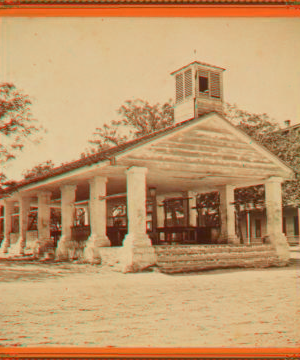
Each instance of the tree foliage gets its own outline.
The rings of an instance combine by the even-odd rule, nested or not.
[[[282,160],[288,165],[293,168],[296,173],[300,174],[300,128],[281,129],[278,123],[266,114],[259,114],[251,113],[247,111],[239,109],[236,105],[225,104],[224,109],[224,115],[231,123],[268,149]],[[257,185],[248,187],[240,188],[235,189],[235,205],[238,212],[242,209],[260,208],[264,205],[265,195],[265,190],[264,185]],[[300,181],[297,179],[290,181],[285,181],[282,186],[282,194],[283,206],[300,206]],[[209,209],[210,208],[216,210],[218,206],[219,196],[218,192],[214,192],[207,194],[203,194],[199,197],[198,206]],[[220,216],[215,211],[215,217]]]
[[[1,137],[0,150],[0,165],[11,159],[14,159],[17,153],[24,147],[25,141],[28,137],[38,141],[37,133],[41,130],[41,127],[37,125],[37,120],[33,118],[32,111],[31,113],[32,102],[29,97],[20,90],[18,90],[13,84],[3,83],[0,86],[0,133]]]
[[[33,167],[33,168],[22,173],[24,179],[29,179],[34,178],[41,175],[45,174],[51,171],[54,167],[55,166],[51,159],[38,165]]]
[[[162,105],[158,104],[151,105],[149,102],[139,99],[135,100],[128,100],[116,111],[120,119],[111,121],[109,124],[104,124],[102,127],[96,128],[92,138],[88,141],[93,147],[88,151],[91,153],[98,151],[104,150],[110,147],[118,145],[126,141],[144,136],[174,124],[174,113],[171,100]]]
[[[269,150],[294,169],[295,172],[300,174],[300,128],[281,129],[278,123],[266,114],[254,114],[240,109],[235,105],[226,104],[225,109],[225,115],[227,119],[240,129],[246,133]],[[298,179],[284,182],[282,187],[283,191],[283,206],[300,206],[300,181]],[[256,186],[247,188],[237,189],[236,194],[236,202],[243,203],[252,201],[253,204],[261,203],[264,199],[264,186]]]

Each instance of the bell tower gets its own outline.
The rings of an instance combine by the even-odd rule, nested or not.
[[[194,118],[213,111],[221,113],[223,112],[223,72],[225,69],[196,61],[171,73],[171,75],[175,77],[175,85],[176,97],[174,113],[175,117],[175,123],[177,123]]]

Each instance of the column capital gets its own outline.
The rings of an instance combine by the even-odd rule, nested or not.
[[[235,185],[229,184],[223,184],[225,185],[220,185],[216,186],[217,191],[223,190],[224,189],[233,190],[237,187]]]
[[[146,174],[148,172],[148,168],[144,167],[133,166],[129,168],[126,171],[125,170],[126,174]]]
[[[33,198],[33,196],[32,195],[28,195],[20,193],[19,197],[19,201],[25,199],[27,200],[28,198],[28,200]]]
[[[48,191],[42,191],[37,194],[38,198],[43,197],[51,197],[52,193],[53,192],[46,190]]]
[[[106,183],[108,182],[108,178],[103,176],[97,175],[98,176],[94,176],[94,177],[89,179],[88,182],[91,184],[99,182]]]
[[[265,181],[265,184],[272,183],[282,183],[284,181],[282,177],[277,177],[273,176],[269,178]]]
[[[60,186],[60,190],[63,191],[75,191],[77,187],[77,185],[71,184],[64,184]]]

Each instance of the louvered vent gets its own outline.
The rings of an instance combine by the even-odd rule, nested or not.
[[[183,74],[180,74],[176,75],[176,103],[181,102],[183,99]]]
[[[220,98],[221,94],[220,93],[220,74],[212,72],[211,71],[210,78],[211,87],[210,91],[211,97]]]
[[[209,76],[209,72],[203,69],[199,68],[198,69],[198,76],[208,77]]]
[[[185,93],[185,97],[188,97],[192,95],[192,71],[193,70],[189,69],[188,70],[184,72],[184,77]]]

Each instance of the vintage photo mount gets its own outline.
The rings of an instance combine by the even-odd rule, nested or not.
[[[66,17],[84,16],[115,17],[210,17],[280,17],[295,18],[300,17],[300,1],[289,0],[285,1],[277,0],[173,0],[72,0],[0,0],[0,22],[2,17],[45,17],[49,16]],[[115,359],[156,359],[181,359],[284,359],[300,359],[300,348],[179,348],[155,348],[155,343],[152,348],[83,348],[69,347],[58,348],[54,347],[48,348],[0,348],[0,358],[7,359],[98,359],[110,360]]]

